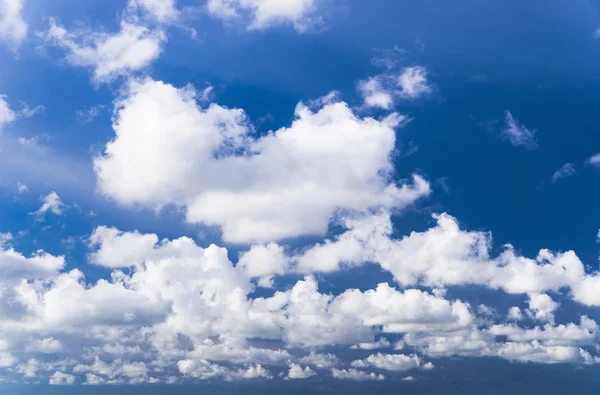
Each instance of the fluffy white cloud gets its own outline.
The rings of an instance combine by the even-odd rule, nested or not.
[[[1,274],[0,283],[9,283],[13,284],[19,282],[23,279],[38,280],[51,278],[61,270],[65,265],[64,257],[54,256],[41,251],[36,252],[32,256],[27,257],[5,244],[0,244],[0,272]]]
[[[287,377],[289,379],[305,379],[313,376],[317,374],[311,369],[311,368],[307,366],[304,368],[297,364],[291,364],[288,372]]]
[[[368,373],[364,371],[351,368],[349,369],[338,369],[332,368],[332,376],[337,379],[347,380],[362,381],[371,381],[369,380],[380,381],[386,379],[382,374]]]
[[[391,108],[393,104],[393,94],[384,87],[380,77],[372,77],[363,81],[359,81],[358,86],[359,92],[363,98],[365,106],[370,107],[378,107],[386,110]]]
[[[413,369],[423,369],[428,370],[433,368],[433,364],[429,362],[424,362],[418,355],[390,354],[385,354],[380,353],[376,354],[373,354],[362,360],[356,360],[351,363],[352,366],[356,368],[374,368],[393,371],[405,371]]]
[[[123,232],[110,228],[98,228],[93,235],[100,261],[128,269],[128,274],[115,269],[110,279],[87,283],[80,271],[61,272],[65,260],[49,257],[56,265],[45,271],[35,267],[27,270],[27,259],[11,250],[13,255],[20,256],[18,271],[3,279],[0,301],[0,368],[14,368],[14,372],[26,376],[68,382],[68,376],[54,376],[56,371],[90,384],[124,383],[153,383],[160,379],[169,382],[188,379],[220,379],[224,380],[267,379],[273,377],[266,366],[278,366],[290,378],[304,378],[314,375],[314,369],[331,369],[335,378],[355,380],[381,380],[384,376],[364,371],[371,369],[402,371],[413,369],[428,370],[433,366],[417,354],[406,355],[377,353],[351,363],[334,355],[314,352],[315,347],[361,345],[355,348],[371,349],[392,346],[384,336],[388,333],[402,334],[401,345],[429,357],[456,356],[479,356],[498,357],[514,361],[547,363],[562,362],[589,364],[599,362],[588,350],[597,342],[599,330],[595,321],[583,316],[580,322],[523,329],[514,324],[493,324],[489,315],[479,320],[465,302],[447,300],[443,290],[437,289],[432,293],[414,289],[397,290],[385,283],[372,290],[348,290],[337,295],[319,292],[318,281],[310,275],[287,290],[278,290],[268,297],[252,297],[253,287],[248,273],[228,259],[227,250],[213,246],[202,248],[189,238],[159,241],[157,236]],[[547,295],[531,293],[528,310],[540,320],[547,321],[556,307]],[[56,362],[43,362],[47,353],[57,356]],[[171,377],[164,377],[165,369],[179,372]],[[28,359],[18,360],[25,350]],[[126,255],[130,245],[135,252]]]
[[[179,89],[161,82],[145,80],[131,83],[127,92],[118,103],[114,124],[116,138],[107,144],[105,154],[96,158],[94,164],[100,192],[124,204],[143,204],[154,206],[174,204],[186,207],[188,222],[221,226],[225,240],[233,242],[260,242],[309,234],[324,234],[332,217],[338,210],[363,211],[375,207],[402,208],[430,192],[430,186],[422,177],[414,176],[412,185],[399,186],[389,181],[393,171],[391,157],[395,142],[395,132],[386,121],[357,118],[344,102],[328,102],[315,113],[302,103],[296,107],[296,118],[290,126],[257,138],[253,137],[244,112],[212,104],[207,108],[201,108],[195,100],[196,92],[190,87]]]
[[[504,252],[494,258],[490,257],[491,245],[490,233],[462,231],[456,219],[446,214],[436,215],[437,226],[423,232],[415,232],[398,240],[391,240],[392,227],[389,214],[383,212],[377,215],[345,221],[348,231],[331,240],[316,245],[293,258],[297,263],[297,270],[306,272],[319,271],[326,272],[337,271],[342,265],[354,266],[369,262],[379,263],[381,267],[393,274],[396,281],[405,286],[418,285],[437,287],[471,284],[487,286],[513,294],[540,293],[570,288],[573,299],[583,304],[594,306],[600,305],[600,277],[597,273],[587,274],[584,265],[573,251],[555,254],[548,250],[541,250],[536,258],[532,259],[517,255],[511,246],[507,246]]]
[[[90,254],[89,258],[92,263],[110,268],[115,268],[128,267],[141,264],[153,250],[158,241],[158,237],[153,234],[143,235],[137,232],[121,232],[115,228],[99,227],[95,229],[90,238],[90,247],[97,247],[96,251]]]
[[[56,371],[50,378],[49,384],[52,385],[71,385],[75,383],[76,377],[70,374],[66,374],[61,372]]]
[[[121,30],[117,33],[94,32],[86,30],[69,31],[56,23],[55,19],[50,19],[50,27],[44,35],[46,40],[57,45],[66,51],[66,59],[71,65],[89,67],[93,69],[93,80],[97,83],[109,82],[119,76],[128,75],[133,72],[140,71],[146,67],[160,55],[162,49],[162,45],[166,40],[166,34],[161,29],[150,29],[142,25],[138,25],[125,21],[121,21]]]
[[[208,0],[207,7],[210,14],[215,17],[224,21],[233,22],[241,22],[248,25],[248,29],[265,29],[276,25],[285,24],[292,24],[297,31],[302,32],[320,22],[321,20],[316,14],[318,3],[323,0]]]
[[[15,50],[26,37],[27,35],[28,27],[23,19],[21,14],[24,3],[24,0],[0,0],[0,41],[6,42],[10,49]]]
[[[258,286],[270,288],[274,287],[273,280],[273,276],[278,275],[282,275],[289,271],[289,258],[287,257],[283,248],[274,243],[270,243],[267,245],[258,245],[252,246],[250,250],[241,255],[238,262],[238,268],[244,271],[249,278],[259,278]]]
[[[553,301],[549,295],[543,294],[534,293],[529,295],[529,307],[528,314],[536,320],[554,323],[554,313],[558,308],[560,306],[559,303]]]
[[[536,149],[538,146],[535,135],[537,131],[528,129],[525,125],[520,124],[517,119],[515,119],[510,111],[506,110],[505,113],[505,124],[502,130],[502,136],[508,140],[513,146],[520,147],[524,147],[528,149]]]

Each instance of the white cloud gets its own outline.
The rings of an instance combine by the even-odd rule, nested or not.
[[[138,232],[122,232],[114,228],[109,228],[101,226],[95,229],[90,238],[90,247],[97,248],[97,250],[91,253],[89,257],[91,263],[109,268],[124,268],[141,264],[152,252],[154,247],[158,242],[158,237],[153,234],[143,235]]]
[[[387,72],[359,81],[357,87],[366,107],[373,107],[388,110],[392,108],[399,99],[408,100],[415,100],[430,95],[433,91],[433,87],[428,78],[428,72],[426,68],[421,66],[409,66],[397,72],[389,70]]]
[[[380,381],[386,379],[382,374],[368,373],[367,372],[351,368],[349,369],[338,369],[332,368],[332,376],[337,379],[347,380],[362,381]]]
[[[369,350],[373,350],[387,348],[391,348],[392,344],[385,338],[380,338],[378,341],[370,343],[361,343],[357,345],[352,346],[351,348],[354,349]]]
[[[598,166],[600,166],[600,153],[594,155],[589,158],[588,157],[587,163]]]
[[[129,12],[135,14],[135,12],[140,10],[149,17],[160,23],[168,23],[177,20],[179,13],[176,6],[176,0],[129,0],[128,3]]]
[[[514,306],[510,308],[508,314],[508,318],[515,321],[519,321],[523,319],[523,314],[520,308],[515,306]]]
[[[359,81],[358,86],[359,92],[363,98],[365,106],[370,107],[376,107],[384,109],[390,109],[393,104],[393,94],[385,89],[379,77],[371,77],[368,79],[363,81]]]
[[[296,118],[290,127],[281,129],[259,138],[254,138],[244,112],[212,104],[207,108],[200,108],[195,100],[196,92],[191,88],[177,89],[161,82],[145,80],[131,83],[127,94],[119,101],[114,123],[116,138],[107,144],[105,154],[94,159],[99,191],[123,204],[142,204],[155,206],[174,204],[186,207],[188,222],[221,226],[224,240],[238,243],[261,242],[309,234],[324,234],[332,217],[338,210],[361,211],[376,207],[402,208],[430,192],[430,185],[422,178],[415,175],[412,185],[398,186],[390,181],[393,171],[391,159],[395,141],[395,132],[385,121],[357,118],[344,102],[329,102],[315,113],[301,103],[296,108]]]
[[[428,80],[428,72],[424,67],[418,66],[406,67],[399,76],[397,82],[398,85],[401,91],[401,95],[407,98],[414,99],[430,94],[432,92],[432,88]]]
[[[63,349],[63,345],[59,340],[52,338],[42,338],[44,339],[34,340],[28,347],[28,351],[46,354],[50,354],[59,352]]]
[[[16,50],[18,47],[27,36],[28,27],[23,19],[21,14],[24,3],[24,0],[0,0],[0,41],[4,41],[12,50]]]
[[[300,359],[300,363],[314,366],[320,369],[324,369],[333,367],[338,365],[340,362],[337,357],[333,354],[323,354],[312,351],[310,354]]]
[[[311,368],[307,366],[304,368],[297,364],[291,364],[288,373],[287,378],[290,379],[306,379],[315,375],[317,374],[311,369]]]
[[[298,32],[302,32],[320,23],[321,19],[316,13],[319,4],[323,0],[208,0],[207,7],[209,13],[214,17],[229,22],[241,22],[247,25],[248,29],[265,29],[274,26],[284,24],[292,24]]]
[[[374,368],[393,371],[405,371],[413,369],[423,369],[428,370],[433,368],[433,365],[429,362],[424,362],[421,358],[416,355],[392,354],[386,354],[378,353],[371,355],[365,359],[353,361],[351,365],[356,368]]]
[[[534,293],[529,295],[529,307],[528,314],[536,320],[548,322],[554,324],[554,312],[559,308],[560,304],[553,301],[551,297],[545,294]]]
[[[17,183],[17,189],[19,194],[28,193],[30,190],[27,186],[21,183]]]
[[[49,384],[52,385],[71,385],[75,383],[76,377],[72,375],[56,371],[50,378]]]
[[[89,67],[93,69],[93,79],[95,83],[109,82],[120,76],[127,75],[144,69],[159,56],[162,50],[162,46],[166,40],[166,34],[160,29],[150,29],[142,25],[138,25],[125,21],[121,21],[121,30],[117,33],[96,32],[85,30],[69,31],[56,23],[55,19],[50,19],[50,26],[48,30],[43,36],[46,40],[57,45],[66,51],[66,59],[71,65]]]
[[[537,131],[528,129],[525,125],[520,124],[517,119],[515,119],[510,111],[506,110],[505,113],[505,124],[502,130],[502,136],[508,140],[514,147],[524,147],[528,149],[536,149],[538,146],[535,135]]]
[[[552,178],[552,182],[555,183],[559,180],[563,178],[575,176],[577,175],[577,170],[575,169],[575,165],[572,163],[567,163],[564,165],[553,174]]]
[[[40,198],[42,202],[42,206],[36,211],[32,213],[39,218],[43,218],[48,212],[55,215],[63,215],[65,211],[65,206],[58,194],[53,191],[47,195]]]
[[[250,250],[243,253],[240,256],[237,267],[245,272],[246,275],[251,278],[259,278],[259,286],[270,288],[274,287],[273,278],[274,275],[282,275],[289,271],[288,267],[289,263],[289,259],[285,254],[284,248],[274,243],[270,243],[267,245],[253,245]]]
[[[132,384],[211,378],[223,380],[266,379],[273,377],[266,366],[286,367],[289,378],[310,377],[316,369],[331,369],[335,378],[354,380],[381,380],[384,376],[364,371],[371,369],[398,371],[433,368],[421,355],[432,357],[452,356],[499,357],[513,361],[547,363],[561,362],[589,364],[599,361],[586,350],[596,343],[599,333],[597,322],[583,316],[579,323],[552,325],[550,317],[557,308],[546,295],[530,295],[529,310],[545,326],[532,328],[519,327],[515,323],[494,325],[489,316],[480,321],[465,302],[446,300],[446,293],[441,288],[432,293],[414,289],[397,290],[384,283],[371,290],[348,290],[337,295],[321,293],[316,278],[309,276],[285,290],[278,290],[269,297],[252,297],[254,289],[247,273],[234,265],[228,258],[227,250],[213,246],[201,249],[192,239],[161,240],[156,236],[101,227],[95,248],[108,250],[101,260],[117,267],[127,267],[127,273],[115,270],[110,279],[88,282],[78,270],[62,271],[65,260],[37,253],[45,257],[43,269],[33,265],[19,253],[5,250],[19,261],[10,263],[0,254],[0,268],[4,274],[0,299],[0,367],[17,367],[14,371],[28,377],[68,380],[54,375],[56,371],[80,377],[88,384],[122,383]],[[377,353],[349,364],[333,354],[316,353],[314,349],[321,346],[366,345],[358,348],[392,347],[384,335],[394,333],[403,334],[401,343],[415,353],[410,355]],[[20,363],[14,355],[22,355],[23,350],[35,356]],[[180,375],[164,377],[168,368],[176,368]],[[56,362],[44,362],[46,353],[56,354]],[[135,253],[118,257],[139,243]],[[404,256],[396,254],[393,259],[400,262]],[[416,255],[407,255],[414,264]],[[440,246],[445,251],[451,243]]]
[[[0,133],[3,126],[11,123],[17,119],[17,114],[10,108],[5,95],[0,95]]]

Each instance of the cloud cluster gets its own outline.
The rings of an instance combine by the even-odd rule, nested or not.
[[[379,207],[400,209],[429,194],[431,186],[421,177],[414,174],[412,184],[397,185],[392,178],[394,171],[391,159],[395,146],[396,116],[381,120],[357,117],[344,102],[331,99],[314,111],[301,102],[297,107],[293,124],[262,136],[257,136],[243,111],[212,104],[203,109],[196,99],[197,92],[191,87],[179,89],[162,82],[147,79],[131,82],[125,95],[119,100],[114,119],[115,138],[106,145],[105,153],[95,158],[94,163],[100,192],[124,205],[138,204],[156,207],[172,204],[185,208],[188,222],[220,226],[226,241],[240,243],[268,241],[310,234],[323,235],[331,219],[340,211],[362,212]]]

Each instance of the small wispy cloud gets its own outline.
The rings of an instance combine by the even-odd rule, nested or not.
[[[552,175],[552,182],[555,183],[559,180],[563,178],[575,176],[578,174],[574,164],[572,163],[566,163]]]
[[[100,104],[84,109],[80,109],[76,111],[76,117],[80,123],[86,123],[90,122],[94,120],[100,116],[104,110],[105,106]]]
[[[505,123],[501,132],[503,137],[509,141],[514,147],[523,147],[532,150],[538,148],[538,145],[535,137],[536,131],[528,128],[524,125],[519,123],[517,119],[513,117],[512,113],[509,110],[505,110]]]
[[[42,205],[39,209],[29,214],[36,216],[41,221],[48,212],[55,215],[63,215],[65,211],[66,207],[59,196],[54,190],[47,195],[40,198]]]
[[[600,153],[598,153],[587,159],[586,163],[591,164],[596,166],[600,166]]]

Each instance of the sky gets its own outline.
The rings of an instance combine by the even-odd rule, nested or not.
[[[501,394],[596,394],[600,384],[600,135],[597,130],[600,95],[600,2],[581,0],[434,1],[338,0],[0,0],[0,391],[7,394],[254,394],[286,392],[292,394]]]

